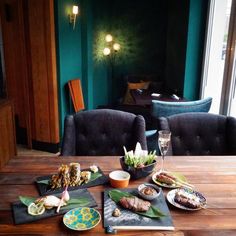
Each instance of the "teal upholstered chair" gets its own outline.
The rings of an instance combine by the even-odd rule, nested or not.
[[[198,112],[208,112],[210,109],[212,101],[212,99],[213,98],[209,97],[204,99],[194,101],[176,102],[158,101],[160,100],[152,100],[152,108],[151,113],[153,120],[154,124],[157,118],[162,117],[168,117],[172,115],[181,114],[179,113]],[[157,150],[158,152],[157,139],[157,130],[148,130],[150,131],[146,131],[147,145],[149,151],[153,150]]]

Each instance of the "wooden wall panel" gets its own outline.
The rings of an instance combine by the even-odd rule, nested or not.
[[[59,122],[57,88],[56,63],[55,40],[54,17],[54,1],[44,0],[0,0],[1,21],[1,25],[3,37],[3,42],[7,89],[8,97],[12,99],[15,107],[15,112],[19,118],[20,126],[27,129],[27,134],[29,147],[40,144],[40,149],[44,144],[46,148],[51,143],[54,148],[59,142]]]
[[[0,100],[0,168],[1,168],[7,163],[9,159],[16,155],[16,142],[15,135],[14,116],[13,107],[11,103],[9,101],[5,100]]]
[[[53,1],[43,0],[40,1],[36,0],[30,0],[28,3],[28,10],[29,34],[31,58],[31,80],[33,91],[32,95],[34,103],[33,106],[33,113],[32,119],[34,119],[34,127],[32,127],[32,138],[38,141],[52,143],[59,143],[59,129],[58,106],[57,88],[56,65],[55,40],[54,23],[54,10]]]
[[[22,5],[22,0],[2,0],[0,3],[1,18],[1,22],[3,35],[3,43],[5,66],[6,79],[7,93],[8,97],[13,101],[15,109],[15,113],[19,119],[19,126],[23,128],[27,128],[27,123],[28,119],[26,116],[27,107],[26,106],[26,101],[25,82],[27,79],[27,58],[25,49],[24,28],[24,23]]]

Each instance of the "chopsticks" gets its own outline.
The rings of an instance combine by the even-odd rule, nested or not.
[[[215,214],[219,214],[217,212],[208,208],[205,207],[207,206],[200,206],[200,208],[206,210]]]
[[[182,187],[190,188],[193,189],[194,187],[195,186],[184,181],[177,178],[176,180],[176,184],[181,186]]]

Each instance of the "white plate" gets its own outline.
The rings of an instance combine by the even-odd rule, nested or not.
[[[179,191],[179,189],[174,189],[170,191],[169,191],[166,197],[167,197],[168,202],[178,208],[190,211],[194,211],[202,209],[206,204],[206,198],[199,192],[192,190],[188,189],[185,191],[187,191],[192,194],[193,194],[199,198],[201,203],[202,203],[202,207],[197,208],[195,209],[187,207],[184,206],[176,202],[175,202],[174,198],[177,191]]]

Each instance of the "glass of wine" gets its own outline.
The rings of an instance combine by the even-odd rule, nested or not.
[[[158,133],[158,144],[159,148],[162,158],[160,173],[163,172],[164,172],[164,162],[165,156],[168,150],[171,138],[171,132],[166,130],[160,130]]]

